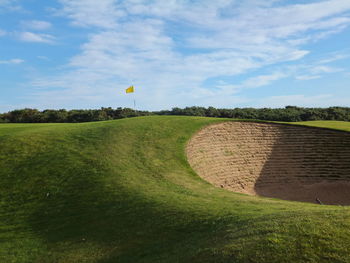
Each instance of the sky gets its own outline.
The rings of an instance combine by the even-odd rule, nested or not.
[[[133,107],[134,99],[139,110],[163,110],[175,107],[197,106],[225,108],[245,107],[268,108],[283,107],[289,105],[304,107],[350,106],[350,0],[344,0],[166,0],[0,0],[0,113],[20,108],[55,109],[88,109],[104,107]],[[130,85],[135,85],[135,93],[126,95],[125,90]]]

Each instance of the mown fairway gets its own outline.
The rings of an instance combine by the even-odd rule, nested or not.
[[[205,125],[224,120],[218,119],[187,117],[145,117],[106,122],[75,124],[0,124],[0,262],[102,262],[150,262],[196,262],[201,263],[214,262],[350,262],[350,208],[338,206],[325,206],[248,196],[216,188],[199,178],[192,170],[186,160],[185,145],[192,134]],[[350,130],[350,124],[338,122],[316,122],[321,126]]]

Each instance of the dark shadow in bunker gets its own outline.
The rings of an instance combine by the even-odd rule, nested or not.
[[[279,134],[255,184],[254,189],[257,195],[276,198],[287,200],[336,205],[350,205],[350,133],[328,129],[279,124],[271,124],[278,126]]]

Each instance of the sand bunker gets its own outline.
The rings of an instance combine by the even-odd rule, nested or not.
[[[236,192],[297,201],[339,205],[350,205],[350,133],[317,128],[312,128],[279,124],[275,124],[244,122],[227,122],[209,126],[198,132],[189,142],[187,148],[187,154],[190,165],[201,177],[214,185]]]

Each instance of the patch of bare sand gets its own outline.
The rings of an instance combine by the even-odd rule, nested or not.
[[[190,164],[199,176],[216,186],[237,192],[296,201],[340,205],[350,205],[350,134],[331,130],[278,124],[243,122],[226,122],[206,127],[193,136],[187,146],[187,155]]]

